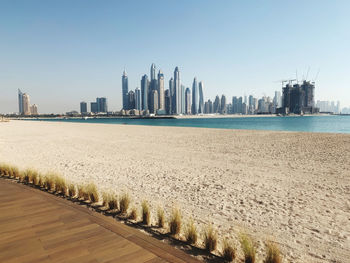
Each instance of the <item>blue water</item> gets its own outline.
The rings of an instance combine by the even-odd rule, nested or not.
[[[96,119],[90,118],[86,120],[82,119],[47,119],[44,121],[65,122],[92,123],[115,124],[138,125],[163,126],[194,127],[229,129],[269,130],[282,131],[324,132],[331,133],[350,133],[350,116],[291,116],[289,117],[252,117],[230,118],[205,118],[183,119],[139,119],[117,118],[104,118]]]

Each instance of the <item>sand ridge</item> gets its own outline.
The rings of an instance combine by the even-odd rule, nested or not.
[[[262,240],[273,237],[280,245],[287,259],[292,262],[346,262],[350,254],[350,135],[336,134],[230,130],[197,128],[166,127],[50,122],[12,121],[0,124],[0,161],[17,165],[22,168],[34,167],[42,171],[57,170],[74,182],[83,182],[94,181],[101,190],[112,189],[119,192],[126,188],[137,200],[148,199],[153,205],[166,204],[169,208],[174,204],[178,205],[186,217],[192,216],[199,222],[206,223],[210,221],[218,228],[221,235],[233,235],[243,228],[258,239],[258,251],[262,251],[264,247]]]

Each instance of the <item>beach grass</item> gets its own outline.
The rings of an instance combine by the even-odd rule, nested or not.
[[[185,232],[185,237],[186,241],[190,244],[196,244],[198,237],[197,229],[194,222],[192,218],[190,218],[187,224],[187,226]]]
[[[138,215],[136,207],[133,207],[131,210],[130,214],[128,218],[131,220],[133,220],[137,221],[138,217]]]
[[[68,196],[72,198],[74,198],[77,194],[76,188],[74,184],[70,183],[68,185],[67,193],[68,191]]]
[[[56,174],[54,175],[53,175],[55,187],[55,191],[58,193],[64,194],[65,196],[66,184],[65,179],[61,176],[57,174]]]
[[[247,235],[243,233],[241,233],[239,242],[240,240],[241,247],[243,251],[244,257],[244,262],[247,263],[255,263],[256,253],[252,239]]]
[[[95,203],[99,201],[99,197],[96,185],[94,183],[90,183],[84,188],[87,190],[85,190],[88,197],[87,199],[93,203]]]
[[[282,261],[279,248],[278,247],[275,243],[269,242],[268,242],[266,246],[267,248],[267,253],[265,258],[264,263],[281,263]]]
[[[223,242],[223,246],[222,255],[223,259],[227,262],[232,262],[236,257],[236,251],[235,247],[234,247],[232,242],[225,238]]]
[[[128,193],[124,193],[120,198],[119,203],[119,207],[121,215],[122,214],[127,214],[127,211],[129,207],[131,201],[130,197]]]
[[[213,225],[211,224],[210,224],[204,227],[204,244],[205,248],[208,252],[216,251],[218,238],[217,233],[214,229]]]
[[[86,190],[86,185],[78,185],[77,189],[78,191],[78,198],[84,200],[89,200],[89,196]]]
[[[157,220],[158,218],[157,222],[158,227],[163,228],[165,225],[165,220],[164,209],[160,207],[158,207],[157,214]]]
[[[182,218],[180,210],[177,208],[173,208],[173,209],[169,222],[170,234],[174,236],[179,234],[181,230]]]
[[[142,203],[141,208],[142,206],[142,223],[146,225],[150,225],[150,220],[151,222],[150,216],[151,218],[150,212],[150,208],[148,203],[145,199]]]

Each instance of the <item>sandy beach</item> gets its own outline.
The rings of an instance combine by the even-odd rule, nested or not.
[[[137,203],[145,199],[150,201],[155,212],[157,205],[164,205],[168,211],[175,205],[180,207],[185,218],[193,217],[196,221],[203,224],[211,222],[218,228],[220,236],[230,236],[237,237],[237,233],[243,230],[253,235],[257,242],[259,257],[258,262],[262,262],[263,240],[272,239],[279,243],[286,262],[349,262],[350,254],[350,135],[336,134],[255,131],[191,128],[69,123],[29,121],[11,121],[0,123],[0,161],[26,168],[31,167],[43,172],[50,171],[58,171],[68,179],[78,183],[94,181],[101,191],[109,189],[117,192],[128,191]]]

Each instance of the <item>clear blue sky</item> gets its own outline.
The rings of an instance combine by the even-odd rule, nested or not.
[[[350,1],[322,1],[318,0],[296,1],[234,1],[229,0],[195,1],[186,0],[140,1],[38,0],[0,0],[0,113],[17,112],[17,88],[30,94],[31,102],[38,104],[40,113],[62,112],[78,110],[80,101],[93,101],[98,96],[106,96],[109,101],[109,110],[119,110],[121,106],[121,76],[125,65],[129,78],[129,88],[139,87],[142,74],[149,74],[151,62],[164,71],[167,84],[175,66],[179,66],[182,83],[190,87],[195,76],[205,83],[204,96],[213,99],[216,94],[224,94],[231,100],[233,95],[239,96],[252,94],[259,97],[265,94],[272,96],[275,90],[282,90],[278,80],[295,77],[297,69],[299,79],[310,69],[309,78],[313,79],[320,68],[320,72],[316,84],[316,99],[341,101],[342,107],[350,105]]]

